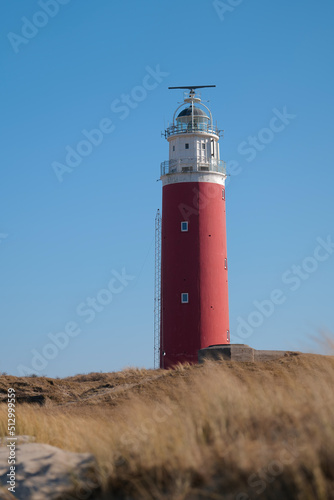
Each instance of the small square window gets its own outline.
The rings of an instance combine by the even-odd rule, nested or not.
[[[173,151],[175,151],[175,145],[173,145]]]
[[[181,232],[187,232],[188,230],[188,222],[186,221],[182,221],[181,224]]]
[[[204,151],[205,147],[205,143],[202,143],[202,148]]]
[[[188,293],[181,293],[181,303],[188,303],[189,301],[189,297]]]
[[[185,143],[185,149],[189,149],[189,143]]]

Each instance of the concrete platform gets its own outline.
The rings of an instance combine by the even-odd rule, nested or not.
[[[280,358],[286,355],[296,355],[300,353],[296,352],[267,350],[257,350],[245,344],[224,344],[220,345],[213,345],[198,351],[198,360],[201,364],[205,359],[216,360],[237,361],[247,362],[257,362],[267,361]]]

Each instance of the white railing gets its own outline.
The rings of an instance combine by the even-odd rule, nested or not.
[[[194,172],[217,172],[226,175],[226,163],[221,160],[203,160],[199,158],[186,158],[188,159],[169,160],[161,163],[161,176],[175,173]]]
[[[202,132],[214,134],[220,137],[220,131],[217,127],[207,123],[194,123],[193,126],[191,122],[187,124],[183,123],[178,123],[177,125],[173,125],[167,128],[165,132],[165,137],[167,138],[173,135]]]

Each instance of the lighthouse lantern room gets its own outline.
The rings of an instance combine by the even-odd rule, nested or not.
[[[211,345],[222,344],[229,344],[228,285],[228,270],[226,244],[225,189],[226,170],[225,163],[220,158],[219,142],[220,132],[214,125],[210,109],[202,103],[199,95],[196,90],[203,87],[178,87],[186,90],[183,103],[175,110],[172,123],[165,131],[165,137],[169,144],[169,160],[161,163],[162,192],[161,266],[160,337],[160,368],[170,368],[180,362],[197,362],[199,350]]]

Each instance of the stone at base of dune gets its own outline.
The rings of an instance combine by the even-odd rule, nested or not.
[[[96,472],[96,462],[94,456],[88,453],[73,453],[49,445],[36,443],[18,444],[15,451],[16,455],[15,474],[15,498],[21,500],[73,500],[78,497],[88,499],[99,489],[99,483]],[[9,469],[8,459],[9,453],[9,447],[0,447],[0,483],[3,487],[7,484]],[[5,496],[7,488],[3,488],[5,493],[0,490],[0,498],[5,500],[14,498],[9,495]]]

